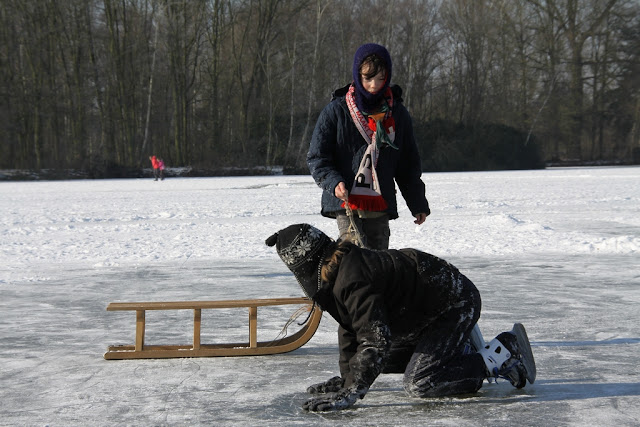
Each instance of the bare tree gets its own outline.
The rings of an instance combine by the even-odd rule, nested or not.
[[[321,51],[320,47],[326,35],[326,25],[323,19],[328,7],[331,6],[331,0],[316,0],[315,5],[315,18],[313,45],[310,61],[310,71],[307,77],[306,81],[309,88],[306,106],[306,113],[304,129],[301,136],[297,154],[295,158],[295,164],[299,165],[303,164],[309,142],[311,135],[311,130],[314,124],[312,122],[314,104],[316,100],[315,95],[317,88],[317,70],[318,64],[321,59]]]
[[[460,126],[496,123],[522,131],[543,147],[545,160],[606,161],[640,159],[640,84],[637,67],[640,6],[636,0],[361,0],[47,0],[39,3],[7,0],[0,3],[0,167],[69,167],[91,169],[139,167],[151,149],[175,164],[204,166],[285,164],[305,170],[304,159],[316,118],[334,90],[350,81],[353,52],[365,42],[386,44],[394,60],[394,82],[404,88],[403,96],[416,125],[422,129],[440,120]],[[449,157],[471,154],[453,150]],[[427,147],[433,141],[418,141]]]
[[[152,57],[148,80],[148,91],[146,111],[146,116],[144,126],[144,135],[141,146],[139,157],[141,162],[145,161],[146,148],[149,138],[149,130],[151,117],[152,105],[153,84],[157,52],[159,28],[159,24],[156,19],[155,15],[156,11],[156,7],[152,7],[150,20],[154,28],[153,44],[152,49]]]

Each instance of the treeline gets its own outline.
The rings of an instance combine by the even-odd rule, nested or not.
[[[280,165],[304,171],[306,150],[319,110],[328,102],[331,91],[350,80],[353,53],[361,43],[376,42],[387,46],[394,61],[393,80],[404,89],[403,99],[412,114],[425,170],[537,167],[543,161],[640,162],[640,3],[636,0],[66,0],[3,0],[0,4],[0,168],[65,168],[97,171],[147,166],[150,153],[163,157],[167,165],[212,168]]]

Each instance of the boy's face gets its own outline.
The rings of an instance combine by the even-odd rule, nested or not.
[[[387,71],[383,70],[371,78],[366,77],[372,64],[363,64],[360,75],[362,85],[367,92],[374,94],[380,91],[384,85],[386,81],[386,72]]]

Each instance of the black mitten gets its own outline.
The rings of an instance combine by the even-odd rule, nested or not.
[[[336,411],[345,409],[351,407],[358,399],[362,399],[368,391],[368,387],[364,386],[357,386],[353,386],[348,388],[343,388],[336,393],[331,393],[309,399],[302,406],[303,409],[310,411]]]
[[[312,394],[321,394],[339,391],[344,385],[344,379],[339,376],[336,376],[324,382],[319,383],[311,385],[307,389],[307,393]]]

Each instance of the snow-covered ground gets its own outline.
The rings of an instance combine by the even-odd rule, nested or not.
[[[208,300],[303,296],[291,274],[264,240],[275,231],[293,223],[308,222],[336,237],[335,223],[319,215],[320,191],[309,176],[292,176],[123,180],[0,183],[0,425],[327,425],[539,425],[640,426],[640,167],[555,169],[505,172],[423,174],[432,213],[425,224],[417,228],[401,200],[400,218],[392,223],[391,247],[415,247],[449,260],[477,284],[483,296],[482,331],[487,340],[519,321],[526,325],[539,368],[537,382],[518,391],[507,383],[487,384],[474,396],[421,400],[405,396],[399,375],[382,375],[355,408],[337,414],[313,414],[300,410],[307,386],[337,374],[336,322],[325,315],[318,331],[307,345],[289,354],[254,357],[105,361],[102,356],[108,344],[133,344],[135,313],[105,311],[111,301]],[[153,313],[147,313],[147,343],[189,343],[192,329],[191,312]],[[245,340],[246,312],[229,310],[214,314],[203,313],[203,343]],[[274,308],[260,319],[261,340],[275,338],[291,313],[291,307]]]

